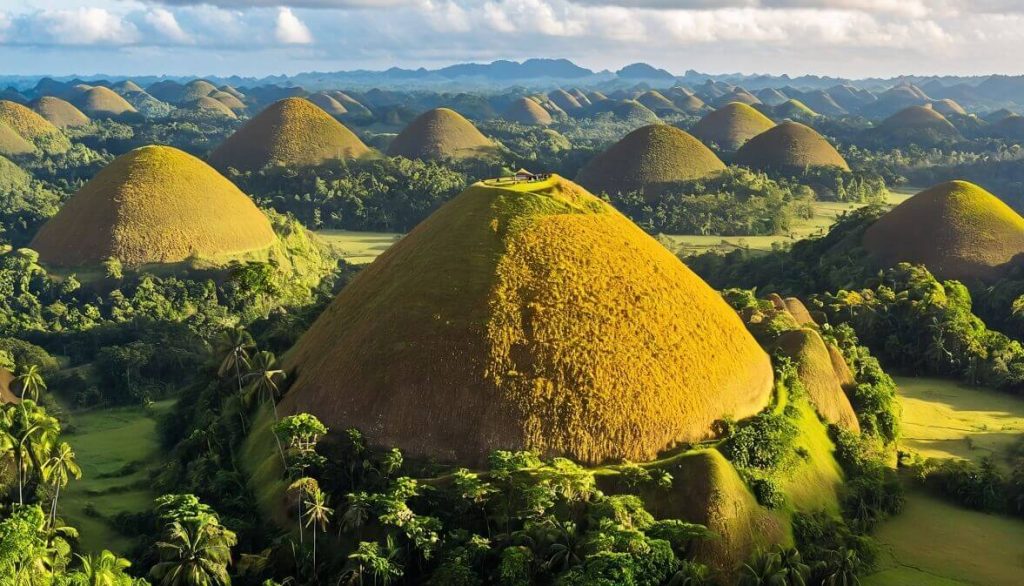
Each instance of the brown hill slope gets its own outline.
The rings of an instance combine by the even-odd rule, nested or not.
[[[495,143],[482,134],[471,122],[453,110],[445,108],[438,108],[424,113],[411,122],[391,143],[387,155],[392,156],[401,156],[412,159],[440,159],[449,158],[456,159],[477,157],[491,153],[496,147]]]
[[[679,442],[710,436],[712,423],[727,412],[738,418],[758,412],[768,402],[774,376],[768,359],[727,303],[666,249],[607,204],[558,176],[544,182],[499,186],[477,183],[441,208],[354,278],[304,335],[284,360],[292,385],[279,406],[285,414],[308,410],[332,429],[360,428],[374,444],[399,447],[409,455],[479,465],[493,449],[529,449],[593,463],[619,458],[645,461]]]
[[[120,95],[108,88],[101,86],[94,86],[75,96],[72,101],[80,110],[89,116],[94,118],[117,117],[129,113],[135,113],[136,109]]]
[[[277,240],[268,220],[245,194],[204,162],[178,149],[162,146],[146,146],[118,157],[81,188],[37,233],[29,247],[39,252],[41,261],[52,266],[69,267],[98,265],[111,256],[128,266],[184,262],[190,259],[224,260],[270,247]]]
[[[725,169],[724,163],[702,143],[684,131],[670,125],[656,124],[637,129],[587,163],[578,174],[577,181],[586,188],[596,193],[616,194],[642,190],[648,198],[655,196],[674,184],[711,175]]]
[[[755,136],[775,126],[773,121],[749,105],[736,102],[732,102],[705,115],[691,130],[691,134],[706,144],[715,145],[725,151],[734,151]]]
[[[786,121],[751,139],[736,152],[735,163],[759,169],[775,169],[792,172],[798,172],[810,167],[836,167],[848,171],[849,167],[845,160],[827,140],[816,131],[798,122]]]
[[[50,96],[43,96],[28,104],[32,109],[58,128],[63,128],[83,126],[90,123],[89,117],[72,104],[62,99]]]
[[[523,97],[512,102],[502,115],[504,119],[527,125],[541,125],[545,126],[552,123],[553,119],[548,111],[543,108],[537,101]]]
[[[997,197],[974,184],[962,181],[955,181],[937,185],[913,196],[880,218],[864,232],[863,246],[881,265],[888,266],[904,261],[923,264],[938,277],[944,279],[987,280],[996,278],[1009,268],[1019,263],[1018,255],[1024,252],[1024,219]]]
[[[242,170],[256,170],[268,165],[279,165],[295,167],[312,166],[334,159],[358,158],[369,153],[369,148],[351,131],[314,104],[302,98],[287,98],[271,105],[258,114],[216,148],[210,155],[210,161],[216,167],[222,169],[232,167]]]

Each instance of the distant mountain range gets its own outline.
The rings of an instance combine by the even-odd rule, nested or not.
[[[529,59],[522,62],[503,60],[486,63],[462,63],[436,69],[405,69],[396,67],[381,71],[361,70],[326,72],[307,72],[289,76],[282,75],[262,77],[216,76],[203,77],[215,83],[246,87],[271,84],[284,87],[299,86],[312,91],[331,88],[424,90],[439,91],[501,91],[514,87],[543,90],[564,86],[606,90],[637,87],[665,88],[678,84],[695,87],[709,80],[742,86],[750,90],[790,87],[806,90],[826,89],[838,85],[846,85],[875,91],[906,83],[927,87],[935,93],[943,93],[940,88],[955,88],[957,94],[970,94],[977,88],[994,97],[1024,95],[1024,76],[977,76],[973,77],[931,76],[904,76],[893,78],[846,79],[837,77],[772,75],[712,74],[689,70],[680,75],[643,63],[632,64],[615,71],[594,71],[564,59]],[[117,81],[129,78],[143,86],[166,79],[185,81],[194,77],[101,75],[54,77],[60,81],[79,79],[86,81],[101,79]],[[11,86],[19,90],[31,88],[44,76],[0,76],[0,87]]]

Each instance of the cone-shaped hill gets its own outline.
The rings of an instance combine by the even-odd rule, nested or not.
[[[715,145],[723,151],[734,151],[752,138],[776,125],[772,120],[751,106],[743,103],[733,102],[705,115],[691,130],[692,135],[708,145]]]
[[[572,113],[581,109],[582,109],[582,104],[571,94],[561,89],[556,89],[548,94],[548,98],[561,109],[568,113]]]
[[[279,406],[285,413],[311,412],[332,429],[359,428],[375,443],[398,447],[415,456],[479,466],[494,449],[527,449],[593,463],[622,458],[644,461],[679,443],[712,436],[712,423],[727,414],[740,418],[759,412],[769,400],[773,375],[767,356],[722,298],[666,249],[606,203],[556,175],[544,181],[515,184],[477,183],[442,207],[362,272],[344,289],[291,350],[284,364],[293,383]]]
[[[512,102],[502,115],[504,119],[526,125],[549,125],[554,121],[549,112],[542,107],[538,102],[529,98],[523,97]]]
[[[28,104],[32,109],[58,128],[63,128],[83,126],[90,123],[90,118],[71,103],[59,98],[50,96],[43,96]]]
[[[636,98],[636,101],[658,114],[670,113],[679,111],[679,109],[674,103],[661,93],[656,90],[649,90]]]
[[[391,143],[387,155],[392,156],[400,156],[412,159],[458,159],[478,157],[491,154],[497,146],[479,131],[471,122],[455,111],[447,108],[438,108],[423,113],[411,122]]]
[[[798,99],[790,99],[772,108],[772,113],[777,119],[810,120],[820,115]]]
[[[961,138],[960,133],[950,121],[939,112],[932,108],[923,106],[910,106],[894,114],[886,119],[875,128],[868,131],[873,138],[892,144],[905,145],[909,143],[928,146],[939,142]]]
[[[200,98],[189,104],[182,106],[182,109],[186,111],[211,118],[232,119],[237,119],[237,115],[226,105],[220,101],[211,97],[206,96]]]
[[[307,99],[322,109],[328,114],[335,117],[339,117],[349,113],[345,106],[332,96],[322,92],[310,95]]]
[[[0,101],[0,123],[5,124],[24,139],[30,142],[42,141],[47,151],[55,153],[65,152],[70,146],[70,142],[58,128],[34,111],[23,105],[8,101]]]
[[[222,103],[234,112],[240,112],[246,110],[246,105],[239,98],[232,94],[221,90],[219,90],[209,95],[209,97]]]
[[[796,122],[786,121],[752,138],[737,151],[734,159],[736,163],[758,169],[773,169],[794,172],[799,172],[809,167],[836,167],[848,171],[849,167],[846,161],[839,153],[825,138],[812,128]]]
[[[83,113],[95,118],[104,118],[117,117],[136,112],[135,108],[126,100],[111,89],[101,86],[94,86],[75,96],[72,101]]]
[[[3,156],[0,156],[0,193],[8,194],[14,191],[27,188],[30,184],[32,179],[31,175]]]
[[[229,137],[210,154],[210,161],[216,167],[222,169],[232,167],[241,170],[256,170],[269,165],[280,165],[292,167],[312,166],[334,159],[358,158],[370,152],[369,148],[351,131],[311,102],[301,98],[287,98],[269,106]]]
[[[1024,140],[1024,116],[1012,114],[993,123],[989,130],[991,134],[1013,140]]]
[[[39,252],[42,263],[59,267],[95,266],[112,257],[131,267],[198,260],[218,264],[269,248],[277,240],[268,220],[245,194],[204,162],[178,149],[162,146],[147,146],[118,157],[75,193],[54,217],[44,224],[29,246]]]
[[[680,182],[709,176],[725,169],[725,165],[710,149],[687,133],[673,126],[657,124],[643,127],[632,132],[587,163],[578,174],[577,181],[588,189],[596,193],[616,194],[642,190],[649,198]]]
[[[978,186],[965,181],[954,181],[937,185],[913,196],[881,217],[864,232],[863,247],[883,266],[890,266],[903,261],[923,264],[940,279],[983,280],[994,279],[1020,260],[1017,256],[1024,253],[1024,219],[997,197]]]
[[[967,115],[967,111],[956,101],[948,98],[937,100],[931,103],[931,107],[938,112],[946,116],[953,115]]]

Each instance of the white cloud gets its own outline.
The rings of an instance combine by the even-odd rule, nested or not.
[[[30,34],[35,38],[48,40],[54,44],[70,45],[113,44],[118,45],[135,43],[138,39],[138,32],[135,26],[118,15],[102,8],[83,8],[60,10],[45,10],[34,14],[27,24]]]
[[[435,30],[445,32],[469,32],[473,26],[468,12],[457,3],[451,0],[436,1],[432,0],[424,0],[417,8],[423,11],[427,20]]]
[[[309,44],[313,42],[313,38],[312,34],[306,25],[288,8],[283,7],[278,9],[275,31],[275,37],[277,41],[283,44]]]
[[[173,13],[163,8],[155,8],[148,11],[143,17],[143,21],[153,28],[156,32],[168,40],[177,43],[191,43],[192,39],[190,35],[183,30]]]

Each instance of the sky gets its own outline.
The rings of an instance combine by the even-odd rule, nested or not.
[[[455,63],[538,57],[567,58],[592,69],[614,69],[642,60],[678,74],[690,69],[711,73],[819,74],[856,78],[906,74],[933,75],[1024,74],[1024,0],[0,0],[0,74],[230,75],[255,76],[336,70],[437,67]]]

